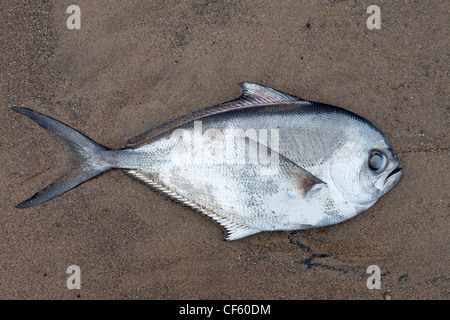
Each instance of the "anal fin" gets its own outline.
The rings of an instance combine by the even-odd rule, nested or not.
[[[225,230],[227,234],[224,240],[228,241],[237,240],[260,232],[262,230],[255,229],[227,219],[212,211],[201,206],[164,186],[163,184],[159,183],[148,173],[142,170],[135,169],[131,170],[125,170],[126,173],[156,190],[167,196],[173,200],[189,207],[202,214],[207,216],[216,222]]]
[[[225,239],[224,237],[224,240],[229,241],[237,240],[257,233],[261,231],[256,229],[250,228],[249,227],[235,224],[232,226],[227,228],[221,224],[221,226],[225,228],[227,232],[227,235]]]

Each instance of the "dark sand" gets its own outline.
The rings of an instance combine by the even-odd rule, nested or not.
[[[73,1],[33,1],[29,4],[4,0],[0,7],[0,167],[0,299],[388,299],[449,299],[449,293],[449,54],[449,1],[443,1],[220,1],[81,1],[81,30],[67,30],[65,10]],[[111,171],[44,205],[20,210],[13,207],[50,183],[65,169],[66,149],[62,143],[25,117],[10,111],[12,105],[25,106],[58,118],[106,146],[116,148],[128,139],[160,123],[237,96],[241,80],[261,83],[302,98],[340,106],[369,119],[384,132],[398,152],[405,173],[401,182],[369,210],[341,224],[302,232],[266,232],[234,242],[223,241],[224,232],[218,225],[188,208],[169,200],[118,170]],[[382,25],[381,30],[368,30],[366,8],[373,3],[381,7]],[[82,290],[68,290],[66,268],[72,264],[81,267]],[[366,286],[368,265],[378,265],[381,270],[381,290],[369,290]]]

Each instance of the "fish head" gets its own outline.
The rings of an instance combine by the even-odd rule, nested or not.
[[[342,196],[346,203],[352,204],[359,209],[359,212],[368,208],[397,184],[403,175],[403,171],[399,166],[399,160],[396,152],[382,132],[370,124],[365,124],[356,130],[353,128],[347,136],[346,140],[336,152],[330,168],[330,175],[338,191]]]

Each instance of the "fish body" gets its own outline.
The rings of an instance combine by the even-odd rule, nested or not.
[[[208,216],[220,224],[227,232],[226,240],[236,240],[262,231],[297,230],[330,225],[344,221],[369,208],[398,182],[402,175],[396,152],[381,131],[368,121],[344,109],[319,103],[302,100],[268,87],[250,83],[241,83],[242,93],[239,98],[216,106],[201,110],[158,126],[130,140],[119,150],[109,150],[58,121],[28,109],[16,107],[12,109],[29,117],[45,128],[59,135],[73,149],[72,170],[61,179],[17,206],[28,207],[45,202],[112,168],[122,168],[131,176],[174,199]]]

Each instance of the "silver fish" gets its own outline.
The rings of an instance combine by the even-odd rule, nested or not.
[[[14,111],[27,116],[44,128],[57,135],[70,146],[72,152],[69,171],[55,182],[15,207],[24,208],[43,203],[112,168],[123,168],[128,174],[175,200],[196,210],[218,222],[227,232],[226,240],[236,240],[262,231],[297,230],[332,225],[348,219],[369,208],[399,181],[403,173],[396,153],[384,134],[368,121],[353,113],[337,107],[303,100],[262,85],[241,82],[242,93],[237,99],[187,115],[160,125],[130,140],[119,150],[109,150],[57,120],[26,108],[12,107]]]

